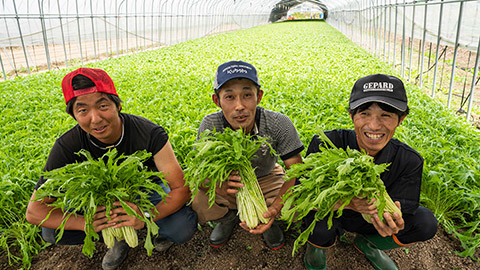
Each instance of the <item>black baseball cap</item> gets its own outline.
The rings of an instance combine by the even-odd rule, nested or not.
[[[407,96],[403,82],[398,78],[394,76],[382,74],[374,74],[359,79],[355,83],[351,92],[349,103],[349,108],[352,110],[363,104],[370,102],[380,102],[391,106],[402,112],[407,111]]]
[[[258,78],[257,71],[254,66],[246,62],[242,61],[230,61],[220,65],[217,69],[215,76],[214,86],[214,90],[218,90],[223,85],[230,80],[238,78],[245,78],[250,80],[254,83],[260,88],[260,83]]]

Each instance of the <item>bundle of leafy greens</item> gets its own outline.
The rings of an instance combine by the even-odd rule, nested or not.
[[[152,155],[145,151],[138,151],[131,155],[117,155],[117,149],[111,149],[99,159],[94,159],[88,151],[82,150],[76,154],[85,156],[86,161],[78,163],[73,163],[57,169],[46,172],[42,175],[48,180],[35,192],[35,200],[42,200],[48,197],[58,198],[48,206],[65,210],[63,222],[58,229],[57,241],[62,238],[66,221],[73,215],[83,215],[85,219],[85,237],[82,252],[90,258],[95,248],[94,240],[99,240],[99,236],[92,225],[94,215],[98,206],[106,206],[106,215],[110,219],[110,211],[114,208],[113,203],[119,201],[129,216],[135,216],[145,222],[147,229],[147,235],[144,246],[150,256],[153,249],[151,235],[158,234],[158,227],[153,220],[153,216],[157,212],[155,206],[149,200],[149,195],[156,191],[164,199],[167,195],[157,181],[162,181],[164,185],[167,185],[162,173],[150,171],[143,163]],[[115,239],[120,240],[125,239],[131,248],[138,245],[138,238],[135,230],[130,225],[118,228],[109,228],[101,231],[105,244],[110,248],[114,246]],[[142,213],[148,213],[150,218],[137,214],[126,202],[134,203]],[[51,211],[43,221],[49,218]]]
[[[380,179],[380,175],[390,164],[374,164],[373,157],[350,148],[344,150],[335,146],[322,131],[319,135],[325,143],[320,148],[320,152],[314,153],[305,158],[303,164],[295,164],[286,172],[288,181],[294,178],[300,179],[301,184],[293,186],[283,197],[284,203],[282,210],[282,219],[287,221],[289,227],[293,222],[302,220],[310,211],[315,210],[314,220],[305,231],[300,234],[294,244],[292,255],[305,243],[312,232],[317,221],[321,220],[328,216],[327,227],[331,229],[334,213],[338,218],[342,215],[344,207],[348,205],[354,197],[366,198],[370,201],[375,198],[379,218],[383,223],[383,212],[392,213],[396,212],[401,213],[386,191],[383,181]],[[334,208],[337,202],[341,202],[341,206],[335,212]],[[362,215],[369,223],[372,216]],[[329,147],[325,147],[327,143]]]
[[[238,214],[241,221],[245,221],[249,228],[254,228],[260,223],[266,223],[270,220],[263,217],[263,215],[267,210],[266,203],[251,164],[251,160],[259,148],[264,144],[269,145],[272,156],[275,152],[265,138],[258,136],[247,135],[240,129],[236,131],[226,127],[223,133],[207,130],[200,135],[200,139],[194,143],[194,149],[186,156],[186,168],[184,172],[186,184],[192,189],[192,200],[197,195],[199,188],[206,189],[206,193],[209,198],[209,205],[212,206],[215,200],[215,192],[216,188],[220,188],[224,182],[228,181],[228,176],[234,171],[238,171],[241,181],[244,185],[236,195]]]

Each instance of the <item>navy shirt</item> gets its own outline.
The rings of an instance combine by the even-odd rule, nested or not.
[[[375,156],[374,163],[379,164],[390,163],[390,166],[380,176],[385,185],[387,191],[393,201],[399,201],[401,204],[401,212],[407,214],[413,214],[419,206],[420,193],[422,177],[423,165],[424,160],[420,154],[410,147],[396,139],[391,139],[381,151]],[[348,147],[352,149],[360,150],[356,138],[356,134],[354,130],[339,129],[324,132],[336,147],[344,149]],[[322,140],[316,134],[310,142],[306,155],[320,151],[319,146],[323,144]]]

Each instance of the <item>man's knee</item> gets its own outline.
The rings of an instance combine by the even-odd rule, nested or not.
[[[85,234],[83,231],[77,230],[66,230],[64,231],[61,239],[57,241],[58,230],[47,228],[42,227],[42,234],[41,232],[42,237],[46,242],[54,244],[63,245],[72,245],[83,244],[84,242]]]
[[[56,234],[54,229],[44,228],[42,226],[41,231],[42,229],[41,235],[44,241],[48,242],[49,243],[55,244],[56,242]]]
[[[405,221],[405,230],[399,232],[397,236],[399,241],[406,244],[417,242],[425,241],[433,238],[437,231],[438,221],[430,210],[424,207],[419,207],[414,215],[406,215],[404,219]]]
[[[159,235],[166,238],[171,241],[177,244],[181,244],[186,242],[191,239],[196,231],[198,222],[197,215],[191,208],[186,206],[181,209],[175,213],[156,222],[159,227]]]
[[[438,222],[433,213],[427,208],[423,207],[419,207],[417,211],[417,215],[418,215],[421,222],[421,226],[419,226],[420,229],[425,238],[423,241],[433,238],[437,231],[438,226]]]

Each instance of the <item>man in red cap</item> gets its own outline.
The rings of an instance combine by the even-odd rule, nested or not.
[[[388,169],[380,175],[388,193],[402,212],[402,216],[395,212],[392,219],[389,213],[384,213],[385,223],[380,221],[374,202],[363,198],[354,198],[345,208],[341,217],[333,219],[332,227],[328,229],[327,218],[317,222],[308,240],[304,261],[307,269],[326,269],[326,261],[325,250],[335,245],[337,235],[343,234],[344,230],[357,233],[353,243],[357,249],[363,253],[376,269],[398,269],[394,262],[382,251],[404,246],[416,242],[425,241],[433,237],[437,230],[437,221],[430,210],[419,205],[420,193],[422,178],[423,160],[422,156],[409,146],[393,138],[396,129],[409,113],[406,92],[402,81],[396,77],[383,74],[374,74],[360,79],[355,83],[350,96],[349,111],[355,130],[341,129],[324,132],[335,146],[344,149],[348,148],[365,151],[369,155],[374,157],[374,164],[390,163]],[[306,155],[320,151],[318,147],[324,143],[316,134],[309,145]],[[306,229],[314,219],[315,211],[311,211],[303,220],[302,230]],[[372,224],[364,220],[361,214],[373,215]],[[337,203],[335,209],[339,208],[342,203]]]
[[[80,68],[64,76],[62,83],[62,88],[66,104],[66,111],[79,123],[57,139],[51,150],[44,170],[49,171],[73,163],[83,161],[81,156],[74,154],[83,149],[89,151],[94,158],[100,158],[111,148],[116,148],[119,153],[129,155],[139,150],[145,150],[151,153],[152,157],[144,163],[150,170],[164,172],[169,187],[161,186],[169,195],[162,204],[161,195],[153,194],[149,200],[155,205],[158,213],[153,219],[159,227],[159,235],[154,241],[157,251],[167,250],[173,243],[184,243],[192,237],[197,227],[197,214],[185,204],[190,198],[189,188],[184,186],[183,172],[177,161],[165,130],[160,126],[142,117],[121,113],[121,101],[117,94],[113,81],[105,71],[99,69],[85,68]],[[72,216],[67,220],[63,237],[57,241],[57,229],[63,221],[63,210],[47,206],[56,198],[50,198],[43,201],[34,201],[36,190],[47,180],[40,176],[27,208],[26,218],[30,223],[42,226],[42,236],[47,242],[61,244],[83,244],[85,221],[83,216]],[[123,226],[131,226],[138,230],[144,227],[144,222],[133,216],[127,215],[125,210],[121,207],[113,209],[111,213],[112,221],[107,221],[103,207],[98,207],[100,214],[96,215],[93,224],[97,232],[116,225]],[[125,241],[119,241],[105,254],[102,264],[103,269],[116,269],[126,257],[129,248]],[[132,208],[143,215],[133,203]],[[48,220],[42,222],[51,211]]]

